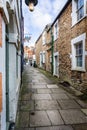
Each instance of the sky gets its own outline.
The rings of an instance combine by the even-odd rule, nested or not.
[[[24,26],[24,32],[25,36],[27,34],[32,38],[28,41],[30,42],[25,42],[24,45],[27,46],[34,46],[36,41],[44,29],[46,25],[53,22],[57,16],[58,14],[61,10],[65,4],[67,0],[38,0],[38,4],[35,7],[33,12],[30,12],[28,7],[25,3],[25,0],[23,0],[22,7],[23,5],[22,9],[23,8]]]

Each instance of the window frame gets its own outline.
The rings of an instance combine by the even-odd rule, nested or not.
[[[79,0],[72,0],[72,11],[71,15],[72,19],[72,26],[73,26],[79,22],[85,17],[87,17],[87,12],[86,8],[87,4],[87,0],[83,0],[84,3],[83,12],[84,13],[82,17],[78,19],[77,16],[77,10],[78,12],[77,5],[77,1]]]
[[[72,66],[71,70],[84,71],[85,71],[85,45],[86,33],[84,33],[79,36],[71,40],[71,44],[72,56],[72,62],[71,66]],[[76,45],[80,43],[81,42],[82,42],[83,50],[83,55],[82,62],[82,66],[81,67],[76,65]]]
[[[54,41],[57,40],[59,32],[58,20],[57,20],[54,25]]]
[[[43,63],[45,63],[46,54],[44,50],[43,53]]]
[[[80,7],[78,7],[78,1],[80,0],[75,0],[77,1],[76,5],[77,3],[77,11],[76,9],[77,17],[77,21],[79,21],[83,16],[84,18],[84,0],[83,1],[83,5],[80,5]],[[82,16],[79,16],[79,13],[82,13],[81,10],[83,7],[83,12]]]
[[[77,68],[78,67],[82,67],[83,61],[83,45],[82,41],[79,42],[75,44],[75,48],[76,54],[75,52],[76,63]],[[81,47],[80,49],[80,45],[81,43]],[[80,57],[81,59],[79,62]],[[81,53],[81,54],[80,55],[80,53]]]
[[[44,31],[42,35],[42,45],[45,45],[46,43],[46,31]]]

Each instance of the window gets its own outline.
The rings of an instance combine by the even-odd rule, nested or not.
[[[42,39],[42,43],[43,45],[46,44],[45,32],[43,32]]]
[[[40,67],[42,67],[43,57],[42,52],[40,52]]]
[[[72,19],[72,26],[82,19],[84,17],[87,15],[87,1],[85,0],[72,0],[72,15],[71,13]]]
[[[58,20],[54,25],[54,39],[55,41],[58,37]]]
[[[45,52],[43,52],[43,63],[45,63]]]
[[[81,19],[84,15],[84,0],[77,0],[77,20]]]
[[[72,50],[72,70],[83,71],[85,71],[85,44],[86,34],[85,33],[71,40]]]
[[[82,67],[83,54],[83,46],[81,41],[79,44],[78,42],[75,46],[76,52],[76,57],[75,55],[76,59],[76,66],[78,67]]]

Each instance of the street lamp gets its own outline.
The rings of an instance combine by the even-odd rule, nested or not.
[[[25,0],[26,5],[29,6],[29,10],[32,12],[34,10],[34,6],[36,6],[38,2],[38,0]]]

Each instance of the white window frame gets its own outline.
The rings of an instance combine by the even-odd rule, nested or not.
[[[45,51],[43,51],[43,63],[45,63]]]
[[[72,0],[72,15],[71,13],[72,19],[72,26],[73,26],[83,19],[85,17],[87,17],[86,7],[87,5],[87,0],[84,0],[84,16],[80,19],[78,21],[77,16],[77,0]]]
[[[40,52],[40,67],[42,67],[43,57],[42,53],[43,54],[44,53]]]
[[[44,31],[42,35],[42,43],[43,45],[46,44],[46,32]]]
[[[54,64],[53,75],[55,75],[58,76],[59,78],[59,52],[55,52],[53,58],[54,62],[53,60]],[[55,73],[56,69],[55,66],[55,59],[56,55],[58,58],[58,63],[57,61],[58,66],[57,64],[58,68],[57,67],[58,70],[58,74],[56,75]]]
[[[86,55],[85,49],[85,45],[86,33],[84,33],[79,36],[71,40],[72,54],[72,70],[83,71],[85,71],[85,53]],[[75,45],[79,43],[80,42],[82,42],[83,46],[83,56],[82,67],[80,67],[76,66],[76,49]]]
[[[58,24],[58,20],[57,20],[54,25],[54,41],[58,38],[59,28]]]

